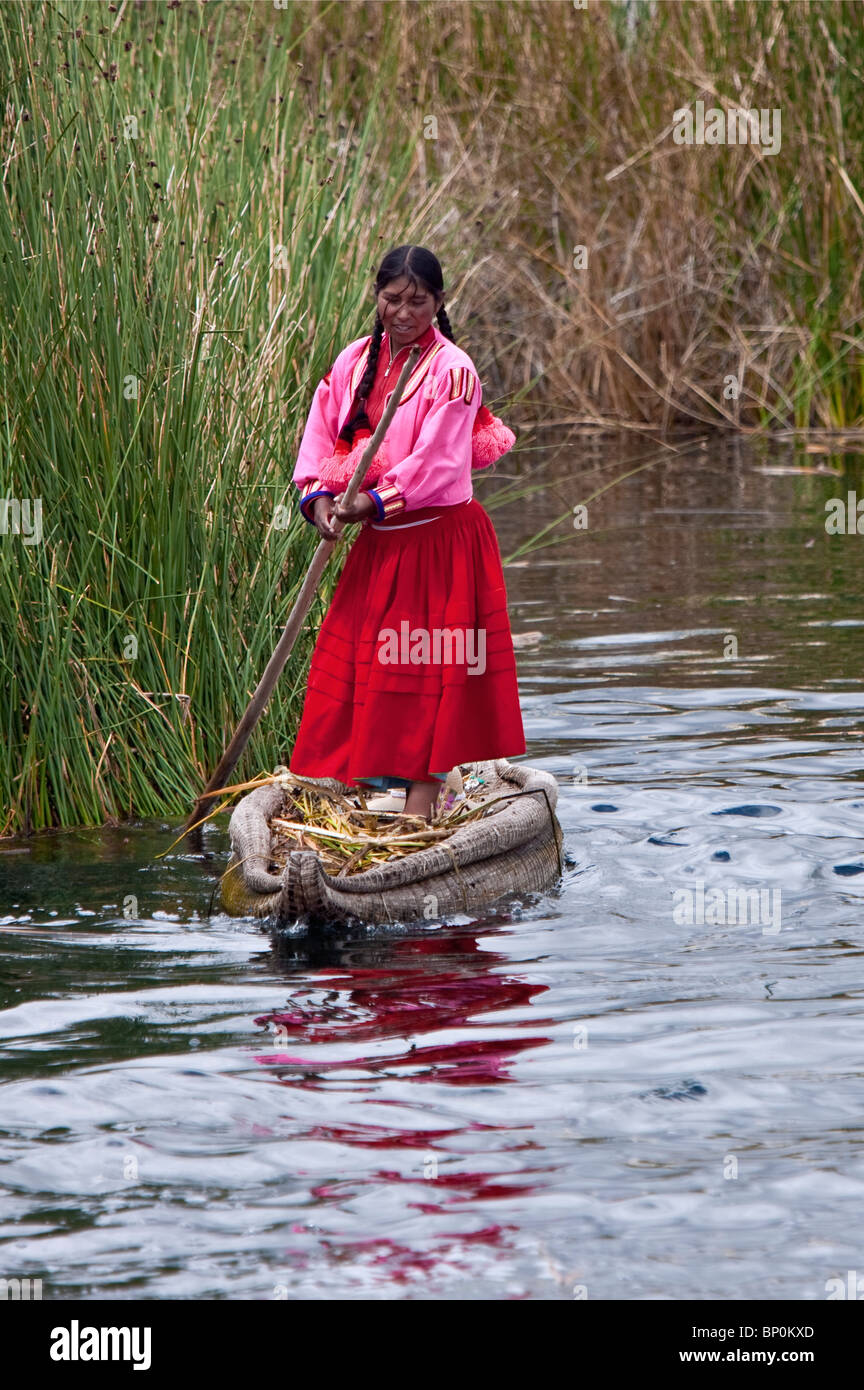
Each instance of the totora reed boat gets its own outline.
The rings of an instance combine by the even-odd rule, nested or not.
[[[230,819],[231,858],[222,882],[222,906],[230,915],[267,919],[270,926],[290,926],[302,918],[314,921],[382,923],[422,919],[433,920],[455,912],[475,912],[510,894],[540,892],[551,887],[562,874],[562,832],[555,815],[558,791],[556,779],[548,772],[502,760],[467,765],[465,807],[474,812],[470,820],[423,848],[357,872],[328,873],[318,850],[288,847],[283,868],[279,869],[273,821],[292,813],[292,791],[285,779],[255,789],[238,803]],[[356,789],[329,779],[302,779],[303,785],[345,798],[356,794]],[[447,780],[450,785],[462,786],[458,770]],[[368,803],[370,812],[377,808],[374,800]]]

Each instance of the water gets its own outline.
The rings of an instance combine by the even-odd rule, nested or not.
[[[278,938],[209,910],[226,845],[224,826],[208,832],[205,860],[180,848],[158,863],[171,838],[167,825],[60,834],[0,844],[2,1275],[42,1277],[45,1298],[825,1299],[827,1280],[864,1268],[862,1242],[862,900],[864,896],[861,639],[864,537],[825,535],[825,499],[863,486],[857,456],[804,460],[845,474],[762,472],[791,464],[789,448],[762,455],[735,445],[643,470],[590,504],[588,528],[507,568],[514,631],[542,634],[518,655],[530,762],[557,774],[569,865],[560,889],[477,918],[365,935],[348,929]],[[644,443],[617,452],[581,442],[558,456],[542,442],[525,457],[547,488],[492,513],[505,552],[647,454]],[[483,478],[481,501],[502,484]]]

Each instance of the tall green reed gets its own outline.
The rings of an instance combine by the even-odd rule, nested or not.
[[[3,369],[1,498],[41,501],[43,536],[37,545],[9,529],[0,538],[0,669],[6,691],[0,781],[0,831],[183,812],[245,705],[269,657],[318,539],[298,514],[290,472],[312,391],[338,351],[369,323],[370,277],[394,219],[392,190],[407,179],[414,137],[389,126],[386,61],[364,117],[334,130],[318,117],[319,92],[299,80],[288,17],[271,11],[271,33],[252,38],[236,9],[180,11],[154,5],[111,14],[106,6],[72,3],[0,8],[0,58],[9,76],[3,115],[3,189],[0,204],[0,339]],[[299,712],[309,652],[327,595],[326,588],[247,754],[247,767],[269,766],[283,758]]]

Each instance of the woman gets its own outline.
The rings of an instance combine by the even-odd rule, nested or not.
[[[346,346],[316,389],[292,478],[301,490],[301,511],[323,537],[334,540],[333,520],[362,523],[339,580],[312,658],[305,703],[290,766],[300,776],[329,777],[370,787],[407,786],[405,811],[430,818],[446,773],[457,764],[524,753],[525,745],[500,553],[490,518],[472,495],[471,469],[492,463],[513,445],[514,435],[482,405],[480,384],[471,358],[455,345],[444,303],[442,270],[434,254],[421,247],[401,246],[385,255],[375,281],[377,314],[373,333]],[[411,350],[416,344],[422,349],[383,442],[351,507],[342,506],[341,497]]]

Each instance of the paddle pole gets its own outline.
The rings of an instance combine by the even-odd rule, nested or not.
[[[224,787],[244,750],[251,734],[271,696],[307,615],[323,572],[337,542],[322,538],[316,550],[301,588],[278,643],[228,746],[194,808],[185,828],[186,835],[195,828],[209,808],[207,804],[213,795]],[[343,494],[342,505],[349,506],[355,499],[371,462],[385,435],[409,377],[419,359],[420,349],[416,346],[409,354],[379,423],[369,440],[366,448]],[[345,523],[334,517],[332,527],[342,533]]]

